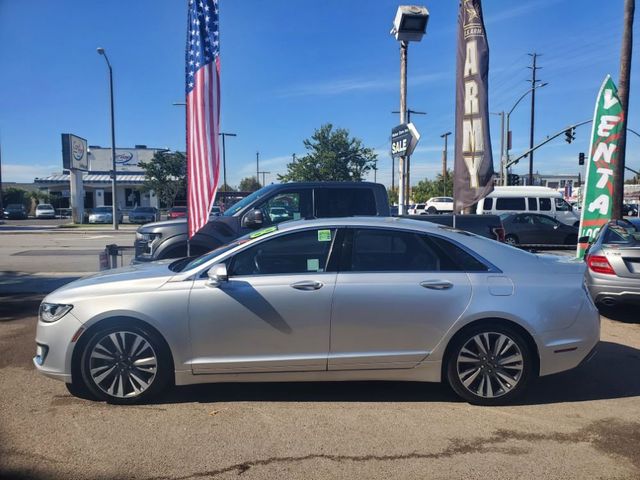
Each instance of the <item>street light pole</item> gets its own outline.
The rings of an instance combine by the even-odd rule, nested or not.
[[[225,137],[229,136],[231,137],[235,137],[238,135],[234,133],[229,133],[221,132],[218,134],[222,137],[223,163],[223,173],[224,189],[225,193],[227,191],[227,187],[226,164],[226,154],[225,141]]]
[[[447,132],[439,136],[444,139],[444,146],[442,162],[442,168],[443,190],[443,196],[446,196],[446,191],[447,169],[447,160],[448,146],[447,139],[448,141],[448,136],[452,134],[452,132]]]
[[[109,73],[110,99],[111,125],[112,160],[112,208],[113,226],[114,230],[118,230],[117,199],[116,187],[117,183],[116,160],[116,148],[115,137],[114,114],[113,83],[112,68],[107,55],[102,47],[97,48],[97,53],[105,58],[108,67]]]
[[[401,40],[400,45],[400,124],[406,124],[407,107],[406,105],[407,85],[407,62],[408,42]],[[406,188],[405,165],[405,156],[401,156],[398,163],[399,169],[398,202],[398,214],[401,216],[405,214],[405,196]]]

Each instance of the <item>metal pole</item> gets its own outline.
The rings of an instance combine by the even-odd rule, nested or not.
[[[535,86],[536,80],[536,72],[539,67],[536,66],[537,56],[540,56],[536,53],[532,53],[534,54],[529,54],[533,60],[532,67],[528,67],[532,69],[531,92],[531,109],[530,132],[530,143],[529,148],[532,149],[534,145],[534,133],[535,111],[535,96],[536,90]],[[533,185],[533,150],[529,155],[529,185]]]
[[[256,177],[256,181],[259,185],[259,173],[260,175],[259,168],[259,152],[256,152],[256,173],[257,173]]]
[[[501,143],[500,152],[501,152],[500,156],[501,164],[500,163],[501,169],[501,180],[504,185],[504,178],[506,177],[505,158],[505,111],[500,112],[501,120]]]
[[[222,138],[223,162],[223,174],[224,190],[226,193],[227,189],[226,166],[226,154],[225,139],[226,135],[222,133],[221,134]]]
[[[624,9],[624,27],[621,52],[619,87],[618,92],[620,99],[623,112],[623,122],[628,122],[628,113],[630,81],[633,35],[633,24],[635,5],[635,0],[625,0]],[[622,209],[624,197],[624,177],[626,150],[626,128],[621,130],[619,139],[617,143],[619,164],[614,171],[614,180],[612,212],[612,219],[618,219],[622,218]]]
[[[408,42],[402,41],[400,45],[400,124],[406,123],[406,116],[407,104],[406,100],[407,90],[407,58]],[[398,214],[401,216],[405,214],[405,193],[406,189],[405,166],[405,157],[399,157],[399,174],[398,197]]]
[[[448,137],[453,132],[447,132],[443,134],[442,133],[441,138],[444,138],[444,146],[442,162],[442,168],[443,190],[443,195],[446,196],[446,183],[448,174],[447,171],[448,149]]]
[[[2,171],[1,150],[1,138],[0,141],[0,218],[1,220],[4,216],[3,199],[2,175]]]
[[[112,206],[113,226],[114,230],[118,230],[118,223],[119,219],[117,213],[118,209],[117,204],[117,195],[116,188],[117,182],[116,159],[116,146],[115,137],[114,114],[113,82],[112,70],[105,51],[104,56],[107,61],[109,70],[110,92],[111,123],[112,162]]]

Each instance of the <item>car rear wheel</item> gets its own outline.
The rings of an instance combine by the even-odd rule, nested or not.
[[[81,357],[81,374],[83,382],[88,389],[96,398],[117,404],[131,404],[144,402],[158,393],[168,385],[172,369],[171,362],[164,343],[153,331],[135,326],[113,326],[96,332],[86,344]]]
[[[513,246],[517,246],[519,242],[517,236],[512,234],[509,234],[505,236],[505,243],[506,243]]]
[[[495,325],[485,325],[467,330],[454,341],[447,359],[447,378],[454,391],[469,403],[481,405],[496,405],[507,404],[523,393],[532,378],[534,370],[534,357],[526,341],[514,328]]]

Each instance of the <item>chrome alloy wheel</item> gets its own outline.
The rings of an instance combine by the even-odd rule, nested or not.
[[[458,377],[463,386],[473,394],[485,398],[496,398],[504,395],[511,391],[518,385],[523,373],[524,361],[522,352],[515,341],[503,333],[491,332],[483,332],[472,337],[464,344],[457,358],[456,363]]]
[[[129,331],[119,331],[110,333],[100,339],[91,350],[89,360],[89,370],[91,378],[97,387],[105,393],[113,397],[122,398],[129,398],[138,396],[150,387],[154,380],[158,366],[158,361],[156,353],[149,342],[139,334]]]

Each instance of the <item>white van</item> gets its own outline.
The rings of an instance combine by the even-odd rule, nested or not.
[[[578,226],[580,218],[578,212],[567,202],[563,198],[561,193],[547,187],[531,186],[496,186],[492,192],[477,204],[477,214],[493,214],[498,215],[513,212],[534,212],[548,215],[565,224]]]

